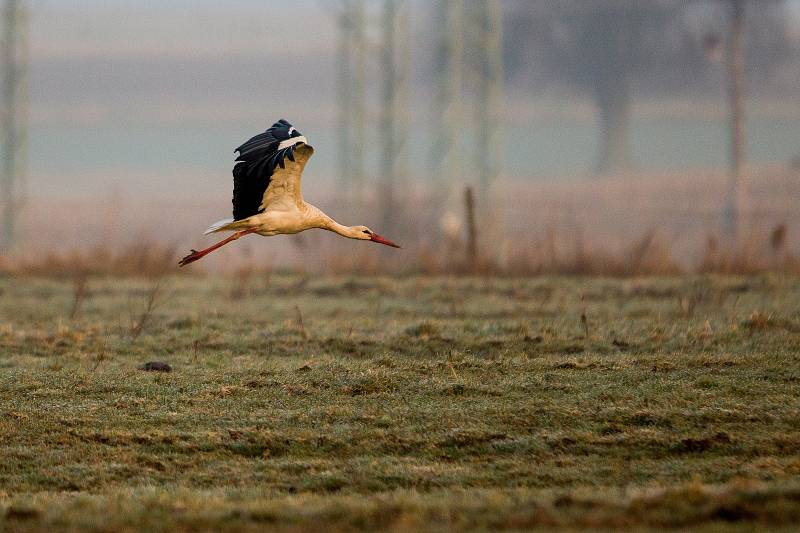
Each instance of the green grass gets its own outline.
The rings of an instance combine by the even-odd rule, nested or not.
[[[261,529],[424,529],[594,527],[790,527],[800,521],[800,282],[795,278],[771,277],[616,280],[555,278],[527,280],[421,278],[304,278],[277,275],[244,279],[169,278],[161,280],[152,315],[137,329],[154,283],[146,280],[92,279],[73,319],[74,283],[67,281],[0,278],[0,530],[82,529],[131,530]],[[172,373],[143,372],[137,367],[153,359],[171,363]]]

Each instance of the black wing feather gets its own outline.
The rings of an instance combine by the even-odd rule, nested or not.
[[[294,161],[294,145],[278,150],[280,142],[288,138],[288,130],[293,126],[282,118],[265,132],[255,136],[244,143],[235,150],[239,153],[233,169],[234,186],[233,195],[233,220],[240,220],[262,212],[261,205],[265,192],[277,167],[285,168],[284,157]]]

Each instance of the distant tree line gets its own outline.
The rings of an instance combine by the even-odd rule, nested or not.
[[[508,78],[513,87],[538,92],[565,88],[589,97],[597,110],[600,129],[600,148],[596,170],[601,173],[620,171],[630,167],[629,127],[635,95],[655,96],[669,94],[714,94],[719,91],[718,76],[720,57],[725,50],[729,13],[732,0],[558,0],[508,0],[505,29],[505,53]],[[790,37],[787,6],[784,0],[746,0],[745,47],[747,87],[755,91],[764,90],[770,77],[791,60],[796,45]]]

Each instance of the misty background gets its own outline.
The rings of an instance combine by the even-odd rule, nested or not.
[[[323,205],[337,193],[337,6],[334,0],[257,1],[172,0],[168,2],[105,0],[74,2],[41,0],[30,4],[29,139],[26,188],[29,205],[24,231],[30,235],[46,212],[61,204],[74,213],[62,216],[60,244],[100,241],[97,220],[86,220],[88,211],[113,219],[115,209],[127,211],[123,230],[189,242],[211,221],[229,214],[233,149],[280,118],[290,119],[318,150],[304,176],[305,199]],[[724,173],[728,156],[726,72],[714,49],[726,31],[727,11],[723,2],[653,2],[654,9],[632,24],[638,36],[622,45],[630,66],[628,152],[605,166],[601,160],[602,129],[595,70],[605,68],[600,40],[619,31],[619,25],[604,28],[588,2],[502,1],[504,84],[501,167],[503,181],[509,188],[552,187],[572,183],[608,183],[609,206],[625,201],[625,184],[642,180],[669,191],[669,179],[679,183],[702,181],[703,172]],[[751,168],[791,167],[800,152],[800,0],[749,3],[747,11],[746,159]],[[409,31],[410,54],[408,180],[423,185],[430,180],[431,112],[435,82],[436,2],[411,1]],[[368,184],[377,182],[377,147],[366,146]],[[564,6],[584,6],[585,12],[565,10]],[[370,59],[371,77],[381,66]],[[184,224],[176,231],[174,218],[179,216]],[[195,227],[193,237],[180,236]],[[376,95],[369,105],[379,107]],[[680,194],[672,202],[680,208]]]

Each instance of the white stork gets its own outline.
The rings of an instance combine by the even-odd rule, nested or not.
[[[233,230],[233,235],[203,250],[194,250],[180,261],[180,267],[189,264],[232,241],[251,233],[267,236],[298,233],[309,229],[318,228],[334,232],[351,239],[368,240],[398,248],[397,244],[377,234],[365,226],[345,226],[333,220],[318,208],[304,201],[301,191],[301,177],[305,166],[314,151],[305,138],[288,121],[281,119],[266,131],[250,139],[234,151],[239,153],[233,169],[234,184],[233,197],[233,218],[213,223],[204,234]]]

